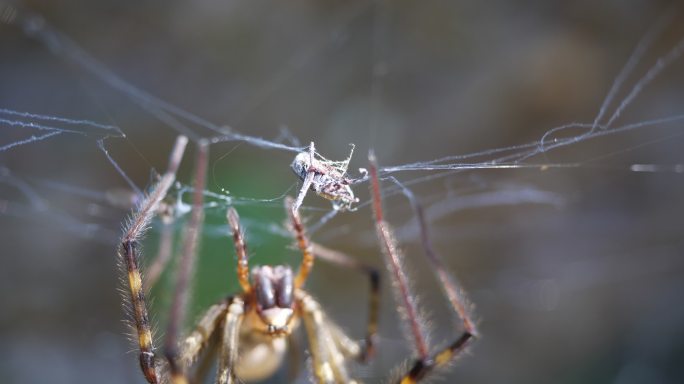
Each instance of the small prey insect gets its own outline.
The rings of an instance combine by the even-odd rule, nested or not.
[[[306,194],[310,189],[320,196],[331,201],[335,211],[353,211],[352,205],[360,200],[355,196],[350,186],[367,179],[367,171],[362,168],[358,170],[363,174],[358,180],[347,177],[347,169],[354,150],[355,145],[351,144],[351,150],[347,159],[343,161],[333,161],[316,154],[313,141],[307,151],[302,151],[296,156],[291,165],[293,171],[303,183],[293,207],[297,211],[301,205]]]

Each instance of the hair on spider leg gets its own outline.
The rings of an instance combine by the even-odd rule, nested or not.
[[[456,281],[448,272],[432,248],[427,232],[427,227],[422,213],[422,209],[414,195],[407,189],[403,190],[411,202],[419,221],[424,250],[433,269],[438,277],[449,300],[452,310],[460,317],[463,324],[463,330],[457,338],[445,347],[432,352],[427,341],[425,327],[419,316],[420,311],[410,289],[406,273],[402,267],[400,254],[393,232],[385,220],[382,205],[382,195],[378,173],[377,161],[373,152],[369,152],[371,198],[378,237],[393,284],[395,297],[403,314],[402,318],[413,339],[414,355],[414,361],[410,368],[404,369],[402,375],[392,381],[397,383],[406,384],[415,383],[420,381],[435,370],[447,367],[460,355],[477,335],[477,331],[469,313],[469,305]]]
[[[462,289],[451,274],[448,273],[442,259],[436,251],[435,251],[429,236],[427,223],[423,208],[418,199],[413,192],[394,177],[390,175],[389,179],[401,188],[402,192],[409,201],[416,216],[420,233],[420,237],[424,253],[437,277],[440,281],[443,291],[460,318],[462,319],[465,330],[474,337],[478,336],[477,330],[470,313],[470,309],[473,305],[467,299]]]
[[[188,140],[185,136],[178,136],[171,154],[166,172],[147,197],[143,199],[138,208],[129,220],[120,243],[119,260],[127,277],[129,307],[133,315],[133,319],[137,334],[137,339],[140,351],[139,362],[145,377],[151,383],[158,383],[158,375],[151,328],[147,307],[142,275],[140,271],[138,245],[140,239],[144,234],[160,203],[173,183]]]

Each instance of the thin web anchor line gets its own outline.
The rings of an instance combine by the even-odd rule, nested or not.
[[[650,67],[642,77],[638,79],[629,92],[615,109],[605,124],[600,123],[606,114],[615,97],[643,57],[655,42],[655,38],[661,35],[665,28],[671,24],[679,9],[678,5],[672,5],[639,42],[630,56],[627,62],[615,79],[590,128],[587,132],[565,140],[561,144],[568,142],[577,142],[590,137],[598,130],[609,130],[612,125],[646,87],[660,74],[680,58],[684,52],[684,38],[680,39],[668,52],[656,60],[655,64]],[[542,152],[549,148],[545,146],[545,139],[552,134],[567,129],[581,126],[570,124],[565,126],[557,127],[546,132],[542,139],[540,144]]]
[[[0,108],[0,115],[10,116],[18,118],[28,119],[32,119],[36,121],[13,120],[0,117],[0,125],[43,131],[48,132],[40,135],[35,135],[0,146],[0,152],[2,152],[16,147],[42,141],[65,133],[88,136],[88,132],[84,130],[64,127],[57,127],[44,124],[40,121],[61,123],[74,126],[83,126],[97,130],[112,131],[116,134],[106,134],[105,137],[125,137],[125,134],[118,127],[111,125],[107,125],[87,120],[79,120],[60,117],[43,115],[26,112],[16,111],[4,108]]]
[[[541,146],[542,140],[551,132],[556,132],[560,129],[571,126],[570,124],[554,128],[548,131],[539,142],[534,142],[523,145],[481,151],[470,154],[446,157],[436,160],[384,167],[380,169],[383,175],[398,172],[408,171],[461,170],[476,169],[537,168],[541,167],[552,168],[566,168],[583,166],[585,162],[563,163],[544,163],[536,164],[522,163],[521,160],[527,160],[534,156],[554,149],[600,137],[612,135],[638,129],[675,123],[684,121],[684,114],[647,120],[628,124],[607,130],[590,131],[566,138],[560,139],[553,143]],[[533,150],[517,152],[512,154],[487,161],[470,163],[464,162],[439,164],[439,160],[446,161],[457,159],[466,159],[499,152],[503,152],[512,149],[527,149],[530,148],[537,148]],[[590,129],[592,124],[583,124],[573,123],[572,126]]]
[[[104,144],[105,140],[112,137],[124,139],[125,135],[121,129],[115,126],[102,124],[86,120],[80,120],[15,111],[4,108],[0,108],[0,114],[46,121],[58,122],[72,125],[92,127],[99,130],[114,131],[115,135],[109,134],[101,135],[96,141],[98,147],[103,153],[108,160],[136,194],[142,195],[142,192],[128,176],[109,153]],[[28,138],[13,142],[0,147],[0,153],[15,147],[37,142],[65,133],[82,135],[87,137],[88,133],[84,131],[65,128],[61,128],[44,125],[39,123],[11,120],[0,118],[0,124],[5,124],[10,126],[48,131],[47,133],[37,136],[33,135]]]
[[[89,127],[99,128],[105,130],[113,130],[122,135],[124,135],[120,128],[116,126],[103,124],[88,120],[71,119],[67,118],[52,116],[17,111],[4,108],[0,108],[0,114],[40,120],[59,122],[74,125],[81,125]]]
[[[0,152],[3,152],[12,148],[44,140],[58,135],[64,133],[60,131],[53,131],[42,135],[38,136],[33,135],[26,139],[21,140],[17,141],[11,143],[0,147]]]
[[[677,12],[673,12],[673,9],[669,9],[654,26],[650,28],[638,43],[628,60],[624,66],[616,77],[595,118],[592,125],[592,131],[597,129],[608,108],[624,83],[640,62],[644,55],[653,45],[657,37],[660,36],[666,27],[671,24]],[[605,126],[606,129],[610,123]]]
[[[217,142],[235,140],[242,140],[258,146],[268,148],[272,147],[274,143],[264,139],[257,138],[233,133],[223,137],[217,137],[211,142]],[[486,168],[487,162],[479,163],[477,167],[463,167],[463,164],[451,164],[444,166],[438,164],[436,170],[479,169]],[[552,142],[559,146],[572,144],[583,140],[585,137],[579,135],[572,138]],[[429,167],[425,167],[428,163],[437,162],[437,159],[432,161],[421,163],[417,163],[416,169],[410,169],[409,165],[401,169],[397,169],[396,171],[411,170],[418,170],[423,171],[434,170]],[[490,168],[516,168],[509,164],[500,163]],[[523,159],[527,158],[527,152],[519,152],[513,155]],[[113,161],[102,144],[101,148],[110,161]],[[540,153],[533,151],[528,153],[530,157]],[[162,109],[158,109],[157,113],[167,113]],[[491,154],[502,150],[500,149],[493,149]],[[386,168],[381,171],[395,171],[388,168]],[[527,147],[527,145],[517,147],[521,149]],[[115,165],[118,171],[122,173],[119,167]],[[545,149],[555,148],[553,145]],[[533,165],[530,167],[539,167],[539,165]],[[283,149],[293,148],[285,146]],[[532,143],[532,145],[537,145],[537,143]],[[511,164],[516,165],[515,161]],[[569,166],[564,163],[563,166]],[[585,138],[593,137],[592,135]]]
[[[518,152],[483,162],[438,164],[434,160],[423,163],[417,162],[405,165],[401,165],[379,168],[383,177],[395,172],[436,170],[440,173],[421,176],[402,182],[406,186],[413,185],[449,176],[472,169],[535,168],[542,170],[550,168],[572,168],[587,167],[587,160],[573,163],[559,163],[555,164],[543,163],[538,164],[520,163],[522,161],[557,148],[582,142],[596,138],[644,128],[676,123],[684,121],[684,114],[681,114],[627,124],[619,127],[606,130],[598,130],[589,134],[585,133],[562,140],[547,146],[542,151],[540,141],[517,146],[481,151],[469,154],[445,157],[438,160],[464,159],[481,156],[483,154],[506,152],[512,149],[524,149],[531,148],[530,150]],[[681,165],[663,165],[651,164],[641,167],[637,165],[628,166],[627,170],[634,172],[644,172],[648,170],[664,172],[680,173]],[[389,187],[385,192],[385,197],[393,196],[403,191],[397,187]],[[357,205],[358,209],[368,207],[371,202],[367,200]],[[591,124],[575,124],[575,126],[591,129]],[[591,166],[595,168],[601,167]]]
[[[10,22],[19,24],[23,29],[26,35],[35,39],[42,43],[54,54],[73,62],[116,90],[136,101],[138,105],[149,112],[154,116],[180,133],[188,136],[195,141],[206,139],[211,143],[230,141],[244,141],[261,148],[283,150],[293,152],[299,152],[304,148],[298,148],[256,137],[237,133],[232,129],[226,126],[220,126],[155,96],[127,82],[90,55],[68,37],[48,25],[42,17],[22,9]],[[181,119],[211,131],[216,135],[207,137],[199,135],[183,123]]]

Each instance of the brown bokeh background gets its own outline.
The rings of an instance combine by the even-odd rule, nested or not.
[[[345,159],[351,142],[357,145],[350,169],[365,167],[365,154],[373,147],[382,165],[404,164],[536,141],[552,127],[571,122],[591,122],[632,49],[663,14],[676,11],[665,1],[390,2],[308,1],[287,2],[206,0],[193,2],[29,1],[22,3],[131,84],[206,119],[245,134],[276,140],[286,131],[333,159]],[[483,337],[440,382],[503,383],[676,383],[684,381],[683,231],[684,179],[671,166],[683,163],[681,123],[661,124],[568,146],[529,161],[539,163],[582,163],[569,169],[479,170],[455,173],[411,185],[429,209],[432,240],[473,301]],[[0,271],[0,381],[4,383],[53,382],[142,383],[132,345],[124,336],[114,249],[127,210],[113,206],[104,195],[129,188],[89,137],[63,135],[0,153],[2,169],[0,235],[3,250]],[[112,156],[138,187],[150,186],[155,171],[162,171],[176,132],[127,97],[23,33],[16,25],[0,24],[0,108],[89,120],[120,126],[128,137],[105,142]],[[281,198],[296,181],[288,167],[294,153],[261,149],[247,143],[213,144],[208,190],[241,198],[276,199],[271,202],[235,200],[246,225],[253,263],[296,263],[298,257],[272,229],[284,220]],[[433,345],[442,345],[455,336],[455,322],[423,257],[409,204],[396,194],[385,201],[389,219],[396,227],[422,307],[431,320]],[[223,225],[225,205],[208,209],[192,316],[235,289],[232,250]],[[363,334],[367,293],[365,278],[319,262],[308,287],[335,319],[358,338]],[[367,205],[356,212],[338,215],[313,235],[315,240],[382,267]],[[616,125],[683,113],[684,73],[680,59],[645,89]],[[411,353],[402,334],[388,284],[384,285],[379,357],[369,366],[354,368],[363,382],[376,383]],[[637,67],[632,83],[684,36],[681,12]],[[157,321],[163,324],[171,281],[167,277],[152,292]],[[304,212],[313,224],[329,204],[309,196]],[[2,146],[35,133],[2,125]],[[191,184],[192,149],[178,174],[182,184]],[[663,172],[630,173],[631,164],[659,164]],[[153,226],[145,243],[146,255],[155,255],[158,226]],[[405,181],[435,173],[407,172],[393,175]],[[363,202],[367,200],[365,184],[356,188]],[[270,382],[286,381],[286,371]]]

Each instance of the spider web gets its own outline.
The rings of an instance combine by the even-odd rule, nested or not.
[[[166,10],[154,9],[149,20],[141,9],[110,5],[111,18],[83,3],[84,17],[64,14],[68,10],[46,5],[39,13],[64,19],[58,28],[26,8],[4,4],[0,12],[6,53],[14,59],[2,64],[4,86],[0,116],[4,139],[0,142],[3,225],[14,226],[24,240],[45,232],[56,250],[47,265],[68,265],[76,261],[60,256],[98,242],[111,247],[119,237],[119,224],[162,170],[175,135],[210,139],[212,158],[205,206],[207,217],[202,259],[213,260],[198,267],[197,311],[236,287],[228,279],[230,256],[224,214],[230,204],[239,207],[257,263],[296,263],[297,253],[281,251],[290,242],[282,228],[284,196],[297,194],[299,185],[289,168],[290,161],[313,140],[321,157],[344,162],[351,142],[357,146],[348,171],[367,166],[364,154],[374,148],[381,164],[381,177],[395,177],[401,185],[384,182],[387,212],[413,264],[420,264],[417,226],[409,204],[401,195],[402,186],[412,189],[425,205],[431,233],[445,255],[458,246],[466,259],[447,258],[458,274],[487,322],[501,315],[488,307],[505,303],[529,325],[534,314],[558,309],[560,299],[608,285],[619,299],[635,294],[622,286],[663,277],[683,267],[676,256],[681,247],[675,211],[681,209],[682,137],[682,49],[681,12],[646,5],[617,17],[608,4],[586,11],[600,20],[568,20],[548,10],[499,8],[486,14],[488,23],[477,25],[463,16],[478,13],[463,6],[392,7],[384,3],[267,9],[274,5],[235,3],[225,9],[207,2],[195,10],[180,5]],[[316,240],[373,260],[374,244],[366,183],[354,187],[361,200],[355,213],[330,214],[330,204],[309,193],[303,207]],[[179,205],[176,232],[182,231],[192,185],[193,150],[188,151],[173,192]],[[335,295],[313,280],[338,321],[360,327],[359,317],[341,310],[366,297],[362,288],[343,298]],[[426,308],[444,308],[426,270],[413,266]],[[479,381],[502,381],[485,371],[493,353],[461,369]],[[615,381],[631,369],[646,369],[653,361],[627,357],[616,365]],[[385,356],[364,375],[375,378],[409,351]],[[146,244],[147,255],[154,256],[157,231],[152,231]],[[385,345],[403,344],[388,324]],[[277,15],[287,20],[288,30],[270,27]],[[449,314],[433,313],[435,323],[449,325]],[[331,267],[321,266],[321,276],[330,276]],[[651,292],[672,292],[654,284]],[[631,351],[646,345],[632,340]],[[533,376],[542,383],[546,369]],[[102,27],[107,33],[82,33]],[[502,336],[495,327],[490,338]],[[626,237],[623,248],[614,244]],[[526,335],[526,324],[516,336]],[[579,7],[569,13],[584,14]],[[240,45],[246,38],[253,46]]]

